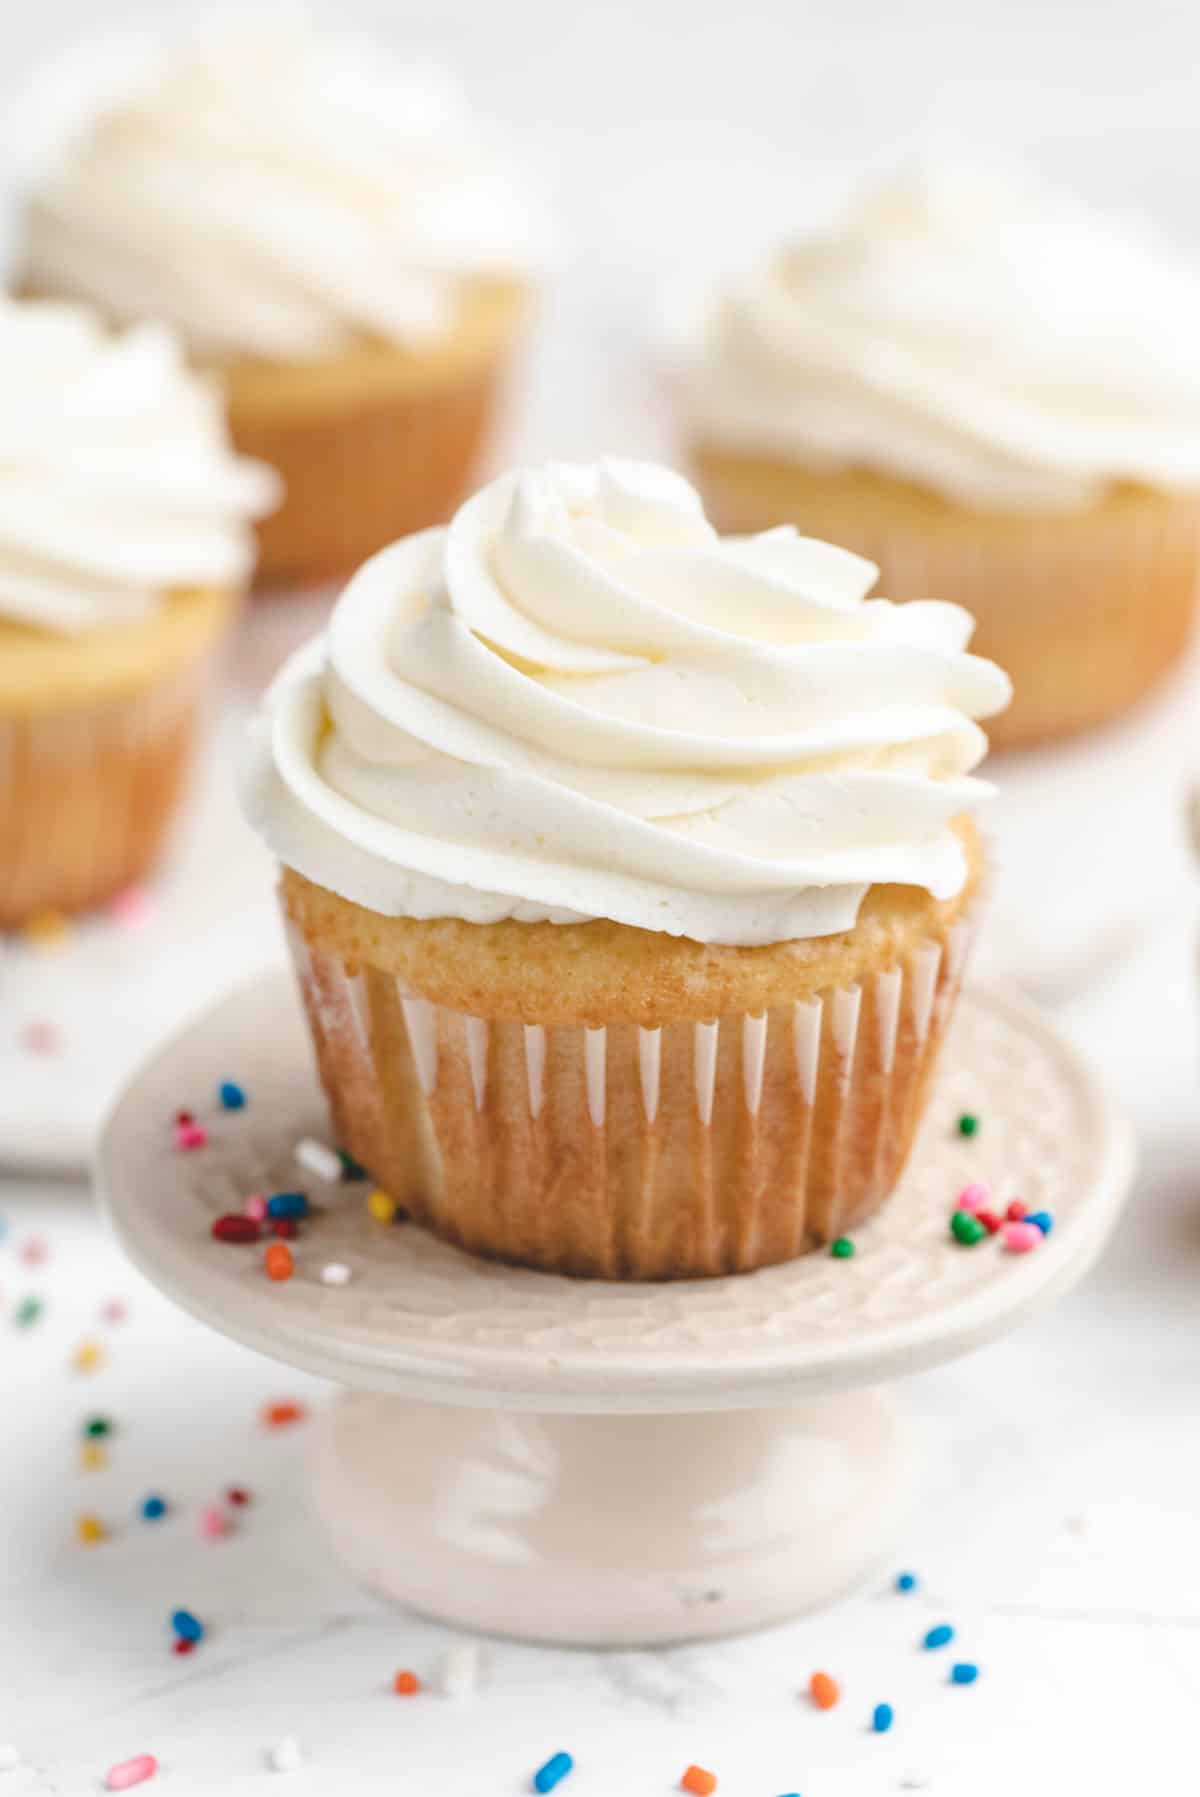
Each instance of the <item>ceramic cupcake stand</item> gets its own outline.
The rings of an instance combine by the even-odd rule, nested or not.
[[[857,1236],[853,1259],[818,1254],[749,1276],[650,1287],[573,1281],[471,1259],[410,1226],[382,1226],[367,1213],[364,1185],[304,1179],[293,1160],[298,1139],[328,1140],[328,1125],[290,976],[280,969],[229,996],[156,1054],[129,1086],[106,1130],[99,1158],[100,1191],[125,1249],[144,1274],[189,1313],[254,1349],[341,1385],[316,1428],[312,1499],[336,1555],[373,1589],[457,1625],[521,1638],[577,1644],[653,1644],[752,1629],[824,1603],[862,1576],[886,1553],[906,1512],[918,1468],[914,1433],[886,1382],[965,1353],[1039,1310],[1082,1277],[1100,1250],[1130,1186],[1134,1159],[1131,1131],[1083,1061],[1039,1014],[1010,994],[967,988],[931,1109],[901,1189]],[[254,1192],[302,1185],[318,1210],[294,1245],[295,1276],[281,1284],[264,1277],[261,1251],[212,1241],[210,1222]],[[1006,1254],[996,1239],[963,1249],[947,1230],[953,1195],[972,1178],[1055,1214],[1055,1229],[1032,1255]],[[170,1120],[181,1106],[205,1116],[210,1146],[194,1154],[176,1152]],[[208,1114],[219,1081],[234,1077],[249,1093],[245,1111]],[[955,1123],[964,1110],[980,1116],[979,1134],[964,1140]],[[331,1262],[349,1269],[344,1285],[322,1280]]]

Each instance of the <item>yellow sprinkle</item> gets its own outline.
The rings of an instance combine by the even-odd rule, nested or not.
[[[77,1537],[81,1544],[92,1545],[101,1542],[106,1538],[107,1532],[102,1522],[93,1514],[83,1514],[77,1518],[76,1529]]]
[[[381,1223],[387,1224],[393,1222],[397,1213],[397,1206],[394,1200],[380,1189],[371,1191],[366,1201],[371,1216]]]
[[[77,1371],[87,1373],[95,1370],[103,1364],[104,1354],[102,1346],[94,1340],[85,1340],[78,1345],[72,1354],[72,1366]]]
[[[48,910],[36,914],[27,921],[24,927],[24,935],[30,946],[40,950],[53,950],[62,946],[69,935],[71,927],[67,919],[59,912]]]
[[[102,1470],[107,1464],[107,1453],[102,1443],[95,1441],[88,1441],[81,1444],[80,1455],[80,1462],[83,1470]]]

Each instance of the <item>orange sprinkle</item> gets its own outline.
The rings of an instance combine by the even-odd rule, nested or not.
[[[810,1679],[810,1693],[813,1701],[817,1707],[823,1710],[831,1709],[839,1702],[841,1693],[837,1682],[825,1672],[815,1672]]]
[[[420,1681],[417,1675],[409,1670],[401,1670],[395,1674],[393,1685],[395,1693],[402,1696],[409,1696],[417,1694],[421,1688]]]
[[[95,1370],[104,1363],[104,1351],[100,1344],[93,1340],[87,1339],[78,1344],[73,1352],[71,1363],[75,1371],[90,1372]]]
[[[716,1790],[718,1781],[715,1775],[709,1771],[693,1764],[688,1766],[680,1781],[680,1788],[699,1797],[709,1797]]]
[[[280,1400],[267,1403],[263,1408],[261,1414],[263,1423],[268,1427],[274,1428],[286,1426],[304,1420],[307,1414],[305,1406],[293,1400]]]
[[[285,1281],[292,1276],[294,1269],[293,1257],[286,1241],[278,1240],[271,1243],[266,1249],[264,1257],[264,1265],[268,1277],[276,1281]]]
[[[99,1470],[104,1468],[107,1463],[107,1455],[102,1442],[88,1440],[83,1443],[80,1450],[80,1465],[85,1470]]]
[[[102,1522],[93,1514],[82,1514],[76,1520],[76,1535],[81,1544],[92,1545],[102,1542],[106,1538],[107,1532]]]

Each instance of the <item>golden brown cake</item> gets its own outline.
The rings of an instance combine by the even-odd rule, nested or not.
[[[248,815],[282,862],[281,903],[338,1141],[412,1217],[471,1250],[558,1272],[629,1279],[693,1277],[746,1270],[811,1250],[867,1217],[892,1191],[912,1143],[962,971],[982,855],[967,813],[988,790],[969,775],[987,744],[973,718],[1000,709],[1010,690],[998,668],[964,652],[971,621],[955,606],[866,602],[875,571],[857,556],[780,530],[742,543],[719,539],[686,483],[663,468],[616,462],[523,471],[486,487],[442,530],[405,540],[366,563],[335,607],[328,636],[297,655],[276,684],[253,734],[242,790]]]

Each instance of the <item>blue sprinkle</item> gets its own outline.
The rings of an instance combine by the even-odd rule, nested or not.
[[[224,1081],[219,1088],[219,1096],[220,1102],[224,1109],[232,1111],[244,1108],[247,1102],[244,1090],[237,1083],[230,1081]]]
[[[165,1515],[168,1507],[165,1499],[157,1494],[150,1494],[143,1500],[140,1508],[142,1517],[148,1521],[158,1520]]]
[[[268,1215],[274,1219],[286,1218],[297,1219],[305,1217],[308,1212],[308,1200],[302,1192],[292,1191],[275,1193],[268,1199],[267,1208]]]
[[[974,1683],[979,1675],[978,1665],[968,1662],[958,1662],[952,1667],[951,1680],[956,1685],[969,1685]]]
[[[923,1646],[927,1649],[934,1649],[942,1647],[950,1643],[954,1638],[955,1631],[950,1624],[940,1624],[930,1629],[923,1638]]]
[[[894,1718],[894,1712],[892,1706],[886,1703],[880,1703],[874,1707],[872,1722],[874,1732],[882,1734],[890,1731]]]
[[[1053,1227],[1053,1215],[1047,1211],[1042,1210],[1027,1214],[1023,1220],[1036,1226],[1044,1236],[1049,1234]]]
[[[181,1608],[172,1614],[171,1625],[176,1635],[183,1639],[198,1642],[204,1637],[204,1625],[190,1612]]]
[[[895,1581],[895,1589],[900,1592],[909,1592],[915,1589],[918,1581],[915,1574],[908,1572],[900,1572]]]
[[[574,1764],[572,1756],[565,1752],[558,1752],[545,1762],[533,1776],[533,1789],[539,1793],[549,1793],[572,1771]]]

